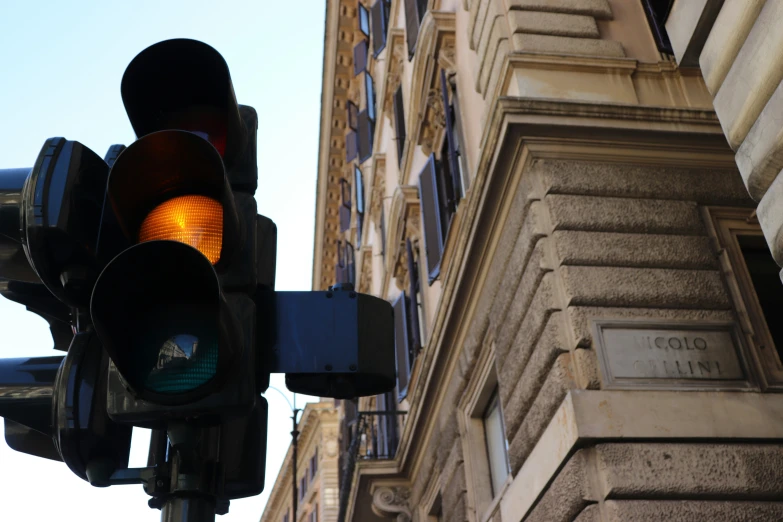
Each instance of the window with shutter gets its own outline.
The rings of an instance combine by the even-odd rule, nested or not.
[[[430,285],[438,277],[444,236],[442,233],[441,218],[438,184],[438,166],[434,154],[431,154],[419,176],[419,185],[420,203],[423,225],[423,235],[428,276]]]
[[[351,199],[351,187],[346,179],[342,178],[340,181],[341,197],[341,205],[339,210],[340,230],[342,233],[350,228],[351,218],[351,208],[352,204]]]
[[[345,242],[345,253],[344,257],[346,262],[346,270],[347,282],[355,286],[356,281],[355,274],[355,253],[353,245],[349,242]]]
[[[373,79],[369,72],[365,72],[365,84],[366,104],[366,108],[368,115],[371,120],[375,121],[376,117],[375,106],[375,97],[374,84]]]
[[[409,358],[410,348],[410,330],[408,309],[409,305],[408,298],[404,291],[402,292],[393,305],[394,314],[395,342],[398,399],[401,400],[406,397],[409,380],[410,364]]]
[[[400,85],[395,92],[393,99],[393,110],[395,125],[397,156],[398,154],[398,164],[400,166],[403,154],[406,136],[405,120],[402,88]]]
[[[357,226],[357,247],[361,248],[361,241],[363,229],[363,224],[365,208],[365,198],[362,172],[358,167],[354,167],[354,184],[356,192]]]
[[[668,35],[665,28],[665,23],[671,10],[674,0],[641,0],[645,11],[646,16],[652,32],[653,37],[660,52],[674,55]]]
[[[366,39],[362,39],[354,46],[353,55],[354,76],[366,71],[367,67],[368,49],[368,44]]]
[[[353,102],[349,101],[347,103],[347,123],[349,128],[356,131],[358,127],[358,116],[359,110],[357,106]]]
[[[357,1],[358,7],[359,30],[366,36],[370,37],[370,19],[368,10],[361,3]]]
[[[358,121],[358,149],[359,163],[363,162],[372,155],[374,124],[373,120],[369,116],[367,110],[359,112]]]
[[[418,36],[420,21],[419,3],[418,0],[404,0],[404,4],[406,24],[406,37],[409,60],[414,56]]]
[[[346,162],[350,162],[357,158],[358,154],[358,135],[354,130],[350,130],[346,135]]]
[[[373,54],[376,58],[385,47],[387,31],[387,8],[385,0],[376,0],[371,9],[371,24],[372,36]]]
[[[421,349],[421,329],[419,313],[419,294],[420,290],[418,265],[415,260],[414,251],[415,250],[410,239],[406,239],[407,266],[409,277],[409,300],[408,319],[410,327],[409,358],[409,366],[412,367],[418,354]]]
[[[335,283],[348,283],[350,278],[344,245],[342,241],[338,240],[337,245],[337,262],[335,266]]]
[[[442,68],[440,77],[442,100],[444,109],[445,121],[445,156],[442,154],[440,158],[448,164],[451,181],[450,191],[446,194],[449,208],[455,210],[458,204],[461,192],[460,185],[461,185],[459,157],[460,149],[457,138],[456,128],[453,107],[449,100],[449,87],[445,72]],[[452,97],[456,98],[456,91]]]
[[[469,187],[470,183],[468,164],[466,155],[464,154],[465,148],[465,139],[462,124],[462,120],[459,105],[459,99],[457,91],[452,83],[452,120],[454,128],[454,133],[458,150],[460,187],[460,191],[458,195],[460,199],[464,197]]]

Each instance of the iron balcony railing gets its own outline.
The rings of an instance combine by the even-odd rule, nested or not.
[[[346,511],[351,489],[354,472],[357,461],[375,459],[379,460],[395,458],[399,443],[399,438],[407,411],[359,411],[355,421],[349,427],[351,434],[350,444],[341,459],[343,466],[340,486],[338,522],[345,522]]]

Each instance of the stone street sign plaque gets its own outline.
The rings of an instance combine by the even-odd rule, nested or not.
[[[606,388],[703,388],[707,389],[724,388],[749,388],[750,384],[745,360],[742,354],[741,344],[736,327],[733,323],[708,323],[632,321],[606,321],[598,320],[593,323],[595,345]]]

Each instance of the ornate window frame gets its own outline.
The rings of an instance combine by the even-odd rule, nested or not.
[[[740,326],[756,368],[763,389],[768,390],[783,391],[783,365],[776,351],[770,348],[775,346],[770,333],[739,246],[738,236],[745,235],[764,236],[755,214],[755,210],[751,208],[719,207],[705,207],[704,212],[709,234],[715,243],[720,264]]]

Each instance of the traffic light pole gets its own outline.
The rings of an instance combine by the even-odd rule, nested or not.
[[[297,428],[297,415],[301,410],[293,408],[292,413],[292,429],[291,433],[292,439],[292,495],[293,517],[294,522],[297,520],[298,504],[297,477],[298,449],[298,438],[299,432]]]
[[[165,504],[162,509],[161,522],[213,522],[215,519],[215,514],[216,504],[214,499],[209,499],[202,497],[171,497]]]

